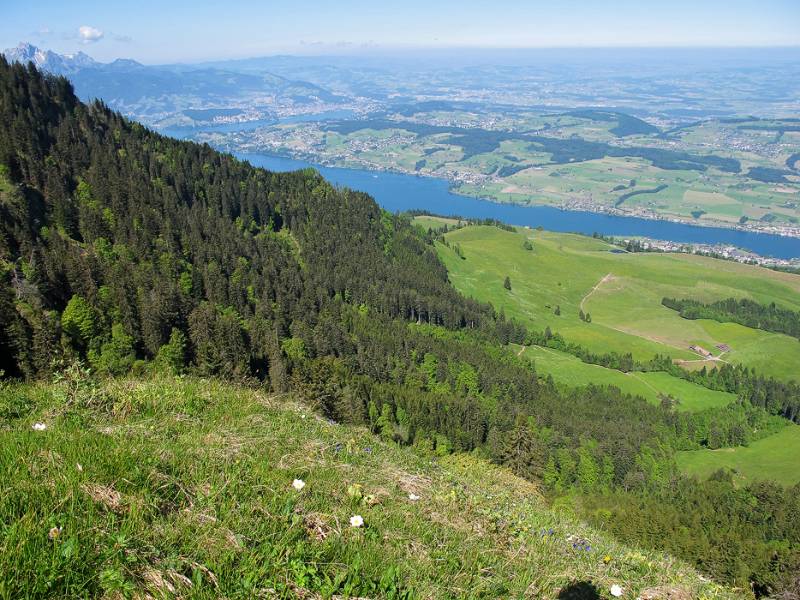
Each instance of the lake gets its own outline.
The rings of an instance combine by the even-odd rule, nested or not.
[[[725,244],[747,249],[762,255],[786,259],[800,257],[800,239],[721,228],[703,227],[671,222],[577,211],[571,211],[545,206],[524,206],[498,203],[456,194],[450,191],[447,180],[396,173],[321,166],[298,160],[262,154],[238,154],[239,158],[249,161],[253,165],[275,171],[288,171],[311,167],[317,170],[332,183],[369,193],[383,208],[392,212],[420,209],[443,215],[458,215],[463,217],[480,219],[489,218],[516,225],[538,227],[559,232],[599,233],[617,236],[639,236],[685,243]]]

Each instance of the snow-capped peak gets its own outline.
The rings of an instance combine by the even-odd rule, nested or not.
[[[61,55],[49,50],[44,50],[26,42],[21,42],[17,47],[6,49],[4,53],[7,59],[11,62],[27,63],[32,62],[39,68],[58,74],[64,74],[71,73],[83,68],[96,66],[100,64],[83,52]]]

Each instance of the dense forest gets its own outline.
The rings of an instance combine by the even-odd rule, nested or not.
[[[766,305],[745,298],[739,299],[731,298],[709,304],[690,299],[678,299],[664,298],[661,303],[668,308],[679,312],[680,316],[687,319],[711,319],[720,322],[734,322],[749,327],[789,335],[800,339],[800,312],[779,307],[774,303]]]
[[[760,488],[740,489],[722,476],[708,482],[686,481],[678,473],[672,456],[677,449],[743,444],[784,416],[796,397],[759,405],[764,392],[746,381],[739,402],[718,413],[685,414],[603,386],[563,390],[502,346],[536,336],[487,305],[464,298],[454,290],[432,247],[433,233],[424,234],[405,216],[387,214],[366,194],[333,187],[312,170],[274,174],[203,146],[166,138],[118,115],[99,102],[86,105],[77,100],[68,81],[0,58],[0,365],[6,377],[46,378],[76,360],[88,364],[97,376],[189,371],[301,394],[330,419],[366,424],[379,436],[435,454],[473,450],[544,484],[590,516],[603,514],[602,524],[621,536],[670,551],[695,563],[717,578],[767,594],[789,586],[800,567],[800,512],[764,496]],[[692,543],[676,532],[653,535],[624,526],[631,506],[644,518],[663,512],[691,519]],[[741,511],[750,525],[732,530],[709,518],[708,509]],[[705,563],[706,549],[715,546],[720,561]],[[780,493],[800,495],[800,486]]]

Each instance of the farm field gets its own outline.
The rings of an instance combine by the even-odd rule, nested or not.
[[[616,207],[621,210],[637,212],[646,211],[677,216],[689,220],[712,221],[733,224],[745,220],[796,223],[797,219],[794,184],[784,187],[752,180],[745,185],[740,184],[741,176],[720,172],[711,177],[704,173],[688,170],[662,170],[639,158],[606,157],[573,164],[540,166],[544,161],[531,157],[531,161],[538,161],[539,165],[524,169],[502,179],[458,186],[461,193],[512,203],[564,205],[576,202]]]
[[[754,442],[747,447],[728,448],[716,450],[703,450],[679,452],[677,456],[678,465],[685,473],[705,478],[721,468],[732,469],[737,477],[745,482],[768,479],[772,479],[789,486],[800,483],[800,426],[789,424],[778,432],[766,438]]]
[[[800,360],[800,344],[796,338],[732,324],[705,320],[688,321],[660,304],[663,297],[692,298],[707,302],[733,297],[775,304],[800,311],[800,276],[699,256],[682,254],[626,253],[601,240],[580,236],[525,229],[509,232],[494,227],[472,226],[447,233],[448,246],[437,243],[437,248],[455,286],[466,295],[493,303],[494,307],[538,330],[547,328],[598,353],[631,353],[635,359],[646,360],[659,353],[675,359],[700,362],[703,358],[689,347],[695,344],[713,353],[717,360],[745,364],[763,373],[788,380],[797,377]],[[591,324],[579,320],[579,310],[591,315]],[[510,278],[512,290],[502,287],[506,275]],[[727,344],[731,349],[723,353],[716,346]],[[532,251],[522,247],[526,240],[533,245]],[[464,258],[454,252],[456,244]],[[560,316],[555,315],[556,306],[560,308]]]
[[[597,365],[586,364],[576,357],[553,349],[534,346],[523,349],[518,346],[518,355],[534,361],[537,372],[541,375],[551,375],[556,383],[572,387],[592,384],[597,385],[612,385],[627,393],[641,396],[651,403],[659,405],[662,395],[670,395],[679,400],[676,410],[689,411],[696,411],[723,406],[735,400],[735,396],[729,393],[716,391],[676,378],[664,372],[648,373],[624,373]]]
[[[798,141],[786,132],[779,144],[772,129],[781,122],[728,123],[713,119],[664,131],[629,115],[584,110],[561,114],[526,110],[512,115],[500,112],[421,109],[416,112],[384,118],[326,123],[294,123],[265,127],[248,135],[248,146],[285,153],[340,166],[424,174],[450,180],[458,193],[507,203],[561,206],[579,210],[614,209],[627,214],[649,217],[657,215],[720,226],[773,227],[796,228],[800,222],[800,171],[785,161],[800,149]],[[224,144],[224,134],[211,134],[202,140]]]

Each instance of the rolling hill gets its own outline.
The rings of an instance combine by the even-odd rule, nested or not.
[[[253,115],[269,117],[271,112],[283,106],[318,105],[334,105],[347,99],[314,84],[265,72],[254,74],[242,73],[211,67],[195,67],[183,65],[145,65],[129,59],[118,59],[109,63],[96,62],[85,54],[62,55],[21,42],[17,47],[4,50],[8,61],[26,64],[30,61],[43,70],[59,75],[68,75],[79,97],[88,101],[98,97],[115,109],[153,125],[189,123],[183,114],[184,110],[213,108],[218,109],[244,108]]]
[[[732,297],[749,298],[768,305],[771,301],[796,311],[800,309],[800,276],[695,255],[677,254],[624,253],[617,247],[598,239],[526,229],[510,232],[491,227],[469,227],[447,234],[449,245],[458,245],[467,260],[463,260],[450,249],[439,245],[439,252],[457,289],[470,296],[493,304],[495,308],[539,329],[549,328],[597,352],[629,352],[637,359],[645,360],[657,354],[710,366],[691,346],[700,346],[721,360],[748,365],[763,373],[786,379],[798,378],[800,346],[793,337],[710,320],[687,320],[660,304],[664,297],[692,298],[708,302]],[[504,277],[509,276],[514,286],[509,294],[502,286]],[[591,324],[580,321],[579,311],[591,313]],[[533,243],[531,252],[523,248],[525,239]],[[723,344],[731,348],[722,355],[717,346]],[[560,316],[554,315],[555,307],[560,306]]]

